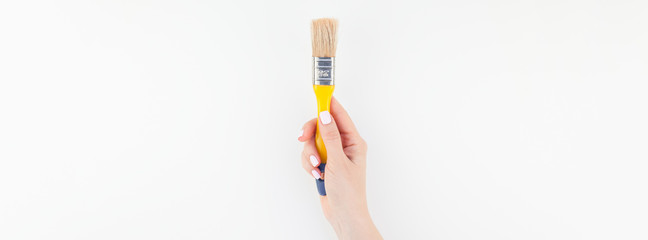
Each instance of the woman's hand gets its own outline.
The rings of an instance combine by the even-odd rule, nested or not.
[[[366,199],[366,164],[367,144],[360,136],[350,117],[334,97],[331,102],[331,112],[324,111],[319,114],[319,119],[312,119],[304,125],[302,135],[297,139],[305,143],[302,155],[302,164],[304,169],[315,178],[324,178],[327,196],[320,196],[321,205],[325,216],[336,232],[339,239],[382,239],[369,214]],[[328,157],[324,177],[317,167],[321,162],[315,143],[316,124],[319,124],[321,136],[326,147]]]

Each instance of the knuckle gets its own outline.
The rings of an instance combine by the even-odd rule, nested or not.
[[[301,161],[301,164],[304,170],[307,170],[305,171],[310,172],[312,169],[312,165],[311,165],[307,162],[308,161],[304,159],[304,160]]]
[[[301,158],[303,161],[301,162],[307,162],[309,158],[309,152],[305,150],[304,151],[303,150],[301,154]]]
[[[332,131],[327,131],[322,133],[322,137],[326,140],[332,141],[336,141],[340,139],[340,134],[335,130],[330,130]]]
[[[361,139],[360,137],[359,144],[361,147],[361,148],[366,150],[368,147],[368,143],[367,145],[366,139],[365,141],[362,137]]]

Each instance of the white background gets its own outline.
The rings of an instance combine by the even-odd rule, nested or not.
[[[310,19],[318,17],[335,17],[340,20],[336,96],[349,111],[369,145],[368,192],[370,210],[380,231],[387,239],[648,239],[648,3],[642,1],[129,1],[1,1],[0,6],[0,239],[332,239],[335,235],[321,213],[313,179],[299,165],[301,146],[296,139],[302,124],[316,115],[311,76]]]

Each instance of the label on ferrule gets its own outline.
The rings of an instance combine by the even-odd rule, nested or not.
[[[334,58],[330,57],[313,57],[313,84],[318,85],[334,85],[334,64],[335,66]]]

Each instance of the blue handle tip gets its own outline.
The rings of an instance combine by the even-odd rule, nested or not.
[[[319,195],[324,196],[326,196],[325,183],[326,182],[322,179],[316,179],[316,184]],[[325,171],[325,163],[323,163],[318,166],[318,167],[323,174]]]

